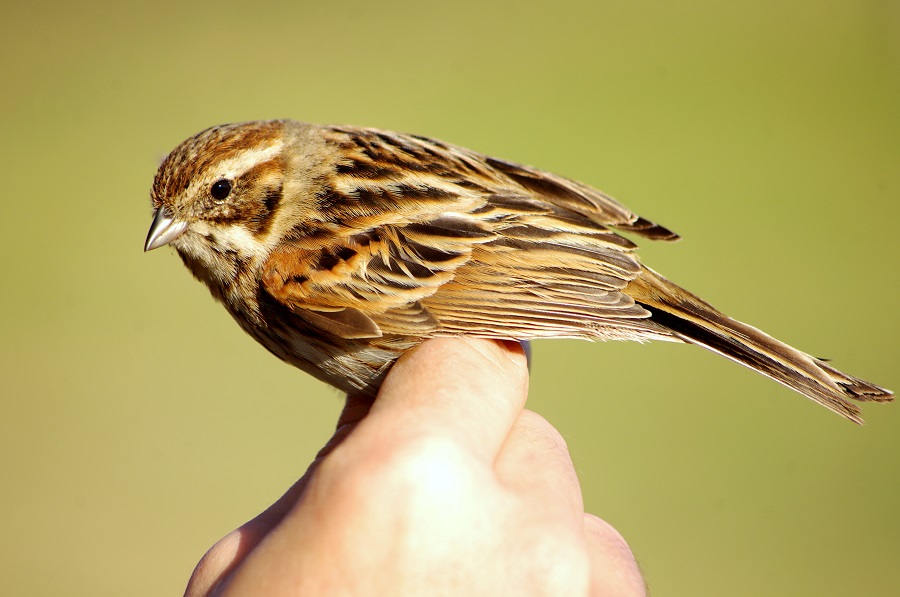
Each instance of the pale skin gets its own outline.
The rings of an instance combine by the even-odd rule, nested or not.
[[[197,566],[186,591],[186,596],[299,595],[358,596],[364,595],[421,596],[644,596],[647,592],[635,559],[622,536],[605,521],[584,512],[581,490],[567,447],[559,433],[542,417],[524,408],[528,382],[527,362],[519,344],[470,339],[431,339],[398,360],[375,401],[348,399],[335,435],[304,476],[273,506],[214,545]]]

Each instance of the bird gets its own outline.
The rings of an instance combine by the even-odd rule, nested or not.
[[[402,354],[427,338],[461,336],[524,341],[542,338],[687,342],[703,347],[773,379],[855,423],[863,423],[856,402],[889,402],[893,392],[846,373],[725,314],[641,263],[632,238],[669,242],[680,239],[676,232],[636,214],[607,194],[580,182],[525,165],[499,159],[429,137],[354,126],[313,124],[286,119],[224,124],[208,128],[180,143],[163,161],[154,178],[150,195],[153,217],[143,250],[172,245],[191,274],[204,284],[244,330],[278,358],[351,395],[374,399],[390,367]]]

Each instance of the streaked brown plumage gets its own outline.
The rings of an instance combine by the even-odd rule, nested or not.
[[[624,232],[655,240],[678,240],[676,233],[636,215],[610,197],[581,183],[427,138],[365,128],[314,125],[285,120],[225,125],[207,129],[178,146],[164,161],[155,178],[151,195],[155,216],[144,250],[172,243],[193,275],[205,283],[246,331],[277,356],[346,392],[374,396],[391,363],[404,351],[430,336],[465,335],[523,340],[541,337],[685,341],[703,346],[762,373],[851,420],[861,422],[855,401],[890,401],[892,392],[842,373],[827,364],[728,317],[641,264]]]

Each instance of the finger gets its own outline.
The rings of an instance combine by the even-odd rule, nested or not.
[[[584,510],[580,484],[564,439],[554,427],[541,416],[529,410],[524,410],[517,419],[495,463],[495,471],[501,482],[537,503],[536,511],[552,515],[561,514],[569,519],[569,523],[579,528]]]
[[[346,399],[345,405],[338,420],[335,433],[322,449],[317,454],[316,458],[310,468],[313,468],[347,438],[356,427],[368,414],[373,404],[372,398],[348,395]],[[309,476],[310,470],[305,477]]]
[[[241,546],[251,549],[275,526],[280,523],[283,518],[300,499],[316,469],[323,459],[345,440],[362,419],[366,416],[373,403],[367,398],[348,396],[338,421],[336,430],[333,436],[319,452],[303,476],[283,495],[273,504],[263,512],[239,528],[236,532],[241,534]]]
[[[607,522],[591,514],[584,514],[585,532],[591,566],[591,596],[599,596],[646,597],[647,587],[633,554],[622,535]]]
[[[238,529],[217,542],[203,557],[194,570],[184,593],[185,597],[205,597],[214,594],[217,588],[226,580],[228,576],[245,557],[251,551],[242,545],[241,529]]]
[[[192,597],[209,595],[226,580],[228,576],[285,516],[300,499],[312,475],[320,462],[345,439],[360,421],[365,417],[372,405],[371,399],[353,396],[348,396],[344,407],[338,421],[335,433],[329,441],[319,452],[316,458],[302,477],[280,498],[263,512],[217,542],[203,557],[193,572],[185,594]]]
[[[361,433],[365,425],[389,430],[393,438],[420,435],[448,437],[491,461],[502,445],[509,430],[525,403],[528,378],[526,360],[519,343],[462,338],[428,340],[399,360],[386,378],[368,418],[360,427]]]
[[[224,537],[208,550],[196,567],[190,578],[185,594],[186,597],[194,597],[214,595],[216,591],[243,562],[250,554],[283,519],[300,499],[315,468],[315,462],[301,478],[280,498],[269,508]]]

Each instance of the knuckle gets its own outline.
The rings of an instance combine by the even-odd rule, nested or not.
[[[412,492],[420,491],[428,493],[437,490],[442,490],[465,485],[470,475],[471,459],[457,443],[447,438],[434,435],[423,435],[400,442],[391,449],[382,462],[382,473],[388,482]]]
[[[221,539],[207,551],[195,568],[188,583],[185,594],[186,596],[201,595],[209,594],[216,586],[223,582],[228,570],[232,569],[240,559],[242,535],[239,529],[230,533]]]
[[[541,595],[568,595],[572,596],[587,595],[590,585],[590,561],[583,539],[573,532],[569,533],[554,528],[552,532],[544,532],[530,541],[527,548],[527,559],[530,563],[528,580],[532,587],[539,588]]]
[[[646,594],[646,587],[640,567],[634,554],[624,537],[614,527],[604,520],[586,513],[586,531],[589,539],[600,551],[605,559],[612,564],[613,568],[617,571],[620,583],[628,587],[631,592],[628,594],[642,595]]]
[[[536,412],[526,409],[520,415],[520,423],[527,432],[532,440],[541,444],[546,448],[555,450],[561,452],[568,453],[568,447],[566,441],[558,430],[543,417]]]
[[[593,539],[604,547],[605,550],[614,554],[619,558],[623,560],[635,561],[632,551],[622,534],[610,524],[604,520],[593,515],[587,514],[586,529]]]
[[[322,472],[340,480],[337,490],[351,492],[355,494],[364,493],[372,501],[401,500],[410,505],[417,502],[440,503],[451,498],[458,499],[463,491],[471,490],[474,484],[472,456],[451,439],[439,436],[423,434],[405,438],[392,438],[389,442],[374,446],[365,454],[339,454],[337,449],[323,464]]]

